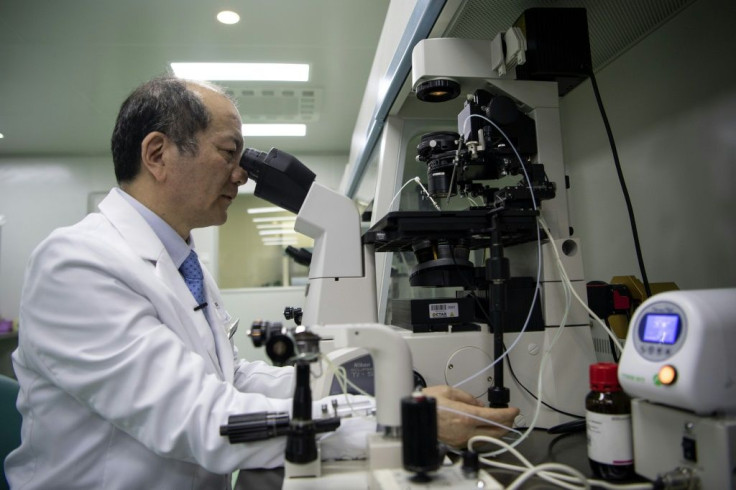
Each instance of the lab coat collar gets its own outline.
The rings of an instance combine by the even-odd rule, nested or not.
[[[144,259],[156,262],[165,250],[162,243],[141,215],[124,199],[119,189],[113,188],[98,206],[100,210],[109,220],[135,252]]]

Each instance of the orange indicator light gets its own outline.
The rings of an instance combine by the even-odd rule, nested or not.
[[[665,365],[658,371],[658,378],[662,385],[671,385],[676,381],[677,377],[677,371],[673,366],[669,365]]]

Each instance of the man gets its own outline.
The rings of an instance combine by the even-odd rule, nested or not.
[[[218,430],[230,415],[248,412],[290,410],[293,370],[238,360],[226,332],[231,322],[212,277],[204,270],[204,287],[189,287],[188,269],[200,270],[190,233],[192,229],[225,223],[229,206],[248,177],[238,163],[243,149],[240,116],[232,101],[218,87],[170,78],[156,78],[135,90],[122,105],[112,137],[113,160],[118,184],[99,205],[100,213],[91,214],[73,226],[56,230],[32,253],[21,298],[19,347],[12,358],[21,389],[17,405],[23,415],[22,444],[5,462],[11,488],[165,488],[227,488],[230,473],[237,468],[274,467],[283,463],[284,438],[231,446]],[[495,411],[477,406],[468,394],[445,387],[431,389],[440,402],[510,425],[517,410]],[[478,423],[469,418],[446,415],[456,427],[440,423],[440,434],[452,443],[463,443]]]

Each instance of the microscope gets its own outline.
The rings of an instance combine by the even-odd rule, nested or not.
[[[241,158],[240,164],[256,184],[254,195],[296,214],[295,230],[315,240],[309,270],[309,280],[305,303],[301,316],[301,323],[308,325],[321,325],[351,323],[377,323],[377,318],[374,257],[371,246],[361,243],[360,217],[356,206],[349,198],[330,189],[315,181],[315,174],[296,158],[286,152],[273,148],[267,153],[248,147]]]
[[[448,38],[425,39],[415,46],[412,57],[412,86],[418,100],[450,107],[452,98],[465,93],[465,101],[457,103],[455,127],[422,135],[416,147],[416,161],[426,166],[427,198],[438,206],[416,211],[389,211],[366,232],[362,241],[373,246],[375,253],[399,254],[410,268],[407,274],[410,288],[401,290],[404,295],[390,299],[391,324],[402,328],[413,355],[415,378],[426,385],[447,384],[456,386],[497,407],[512,405],[522,410],[516,425],[528,426],[537,410],[537,396],[542,399],[536,426],[548,428],[584,415],[584,401],[588,388],[588,365],[597,362],[590,324],[586,308],[570,298],[565,274],[578,297],[586,299],[581,243],[573,234],[568,215],[567,180],[563,158],[559,113],[559,95],[572,88],[552,74],[541,76],[531,65],[540,49],[526,49],[533,23],[541,19],[537,12],[527,18],[525,34],[515,27],[489,41]],[[578,29],[582,47],[581,61],[572,64],[590,65],[584,58],[587,34],[584,9],[541,9],[560,10],[581,20],[586,29]],[[551,232],[552,240],[537,226],[537,218],[543,218]],[[402,153],[397,146],[383,150],[388,156]],[[539,38],[528,44],[538,47],[545,43]],[[418,294],[422,291],[436,289],[438,294]],[[457,210],[459,200],[469,204]],[[558,268],[558,256],[565,273]]]
[[[359,213],[352,200],[314,182],[314,174],[287,153],[273,148],[268,154],[247,148],[241,162],[256,184],[255,195],[298,214],[294,229],[315,239],[302,321],[302,325],[377,323],[376,253],[412,253],[417,263],[410,272],[411,288],[457,288],[453,296],[427,299],[399,298],[391,301],[393,318],[385,320],[402,333],[412,352],[415,385],[456,385],[494,406],[514,405],[522,410],[517,425],[527,425],[536,411],[538,395],[543,402],[537,424],[547,428],[583,415],[589,365],[597,361],[587,311],[575,301],[571,301],[557,263],[558,257],[578,297],[586,298],[581,245],[570,228],[559,114],[559,93],[570,89],[569,76],[550,78],[531,66],[540,49],[527,49],[526,41],[543,18],[536,14],[526,18],[526,33],[515,27],[489,41],[446,38],[425,39],[417,44],[412,54],[412,85],[419,101],[446,101],[462,93],[467,94],[465,103],[458,106],[456,129],[425,134],[417,146],[417,160],[425,165],[428,193],[441,204],[454,196],[480,202],[462,210],[392,211],[384,215],[361,237]],[[582,20],[583,30],[566,44],[582,59],[576,65],[590,65],[585,11],[580,9],[542,9],[544,15],[558,11]],[[358,383],[367,380],[374,365],[368,356],[336,351],[323,341],[323,352],[335,351],[335,361],[354,365]],[[554,239],[548,240],[536,225],[540,216],[546,221]],[[327,395],[335,384],[325,377],[318,395]],[[546,45],[543,39],[532,39],[536,46]],[[551,347],[560,327],[565,329]],[[543,370],[541,360],[549,350]],[[510,179],[517,181],[510,185],[501,185]],[[385,153],[400,154],[396,148]]]

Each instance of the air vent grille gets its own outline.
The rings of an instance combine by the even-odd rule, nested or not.
[[[318,121],[320,116],[319,110],[321,106],[322,89],[308,88],[278,88],[272,87],[254,88],[250,87],[244,88],[239,88],[235,86],[230,86],[227,92],[231,96],[235,98],[244,123],[305,123]]]

